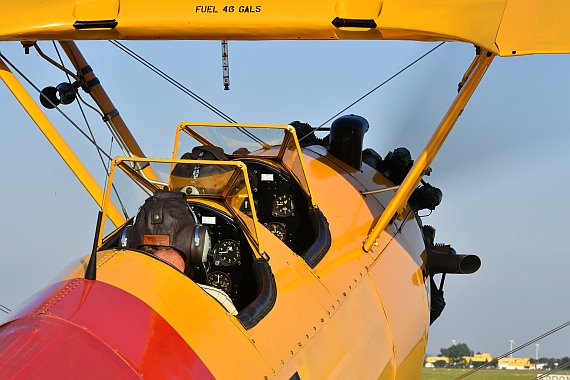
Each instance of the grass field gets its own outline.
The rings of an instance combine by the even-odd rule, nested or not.
[[[537,375],[545,373],[546,371],[509,370],[499,370],[489,369],[487,370],[481,370],[466,377],[465,380],[527,380],[534,379]],[[449,369],[443,368],[439,369],[431,368],[424,368],[422,372],[421,380],[452,380],[468,372],[468,369]],[[570,375],[570,372],[566,371],[562,371],[551,374],[551,376],[560,375]]]

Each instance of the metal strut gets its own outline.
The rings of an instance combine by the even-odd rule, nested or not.
[[[418,185],[434,159],[444,142],[478,85],[484,74],[494,58],[494,54],[485,50],[481,50],[470,66],[466,74],[468,77],[466,81],[464,76],[463,84],[457,96],[424,149],[417,159],[398,189],[374,226],[370,234],[365,241],[363,245],[363,249],[368,252],[373,246],[380,235],[385,229],[403,209],[409,198],[414,190]]]

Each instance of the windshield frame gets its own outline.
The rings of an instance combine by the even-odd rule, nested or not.
[[[312,188],[297,135],[294,127],[290,125],[256,124],[214,123],[186,122],[181,122],[177,127],[172,159],[176,159],[179,153],[182,137],[186,134],[203,145],[217,146],[213,141],[197,131],[197,129],[218,128],[238,129],[245,136],[244,143],[250,143],[254,140],[264,152],[249,152],[244,154],[235,152],[225,152],[227,156],[233,159],[248,158],[246,159],[259,158],[265,158],[276,159],[291,176],[301,187],[309,199],[310,204],[314,207],[317,207]],[[256,137],[253,133],[254,130],[266,131],[274,130],[277,136],[279,130],[283,132],[283,137],[277,145],[271,145]]]
[[[133,186],[138,186],[148,191],[150,196],[157,190],[170,185],[167,183],[161,182],[147,176],[144,169],[152,163],[159,163],[170,164],[170,173],[176,164],[224,165],[233,168],[233,172],[222,192],[218,194],[187,195],[187,200],[199,201],[199,199],[214,199],[220,201],[231,215],[237,220],[245,235],[250,242],[256,258],[261,258],[265,255],[259,235],[260,228],[255,207],[250,207],[251,216],[245,214],[236,206],[235,198],[247,200],[253,205],[253,197],[246,166],[242,161],[221,161],[151,158],[117,157],[113,159],[104,196],[101,222],[98,226],[98,237],[97,247],[101,247],[103,241],[105,224],[110,208],[113,204],[111,198],[113,191],[113,181],[117,170],[123,171],[133,182]],[[234,190],[240,188],[239,195]],[[245,215],[245,218],[240,215]]]

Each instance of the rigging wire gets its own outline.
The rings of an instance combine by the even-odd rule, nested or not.
[[[54,105],[56,110],[71,124],[93,145],[97,148],[96,149],[108,159],[111,160],[112,158],[92,139],[68,116],[57,106]],[[44,96],[39,88],[25,75],[9,60],[0,52],[0,57],[15,71],[31,86],[42,96]],[[48,100],[50,99],[44,98]]]
[[[118,41],[110,40],[109,42],[142,64],[186,94],[191,97],[228,122],[232,123],[236,123],[236,121],[189,89],[161,70],[133,51]]]
[[[12,310],[7,307],[1,304],[0,305],[0,311],[5,312],[3,313],[9,314],[11,311]]]
[[[204,106],[229,123],[238,124],[235,120],[198,95],[163,71],[158,68],[141,56],[129,48],[118,41],[110,40],[109,42],[155,73],[174,86]],[[246,129],[242,127],[237,127],[241,132],[264,147],[266,145],[262,140]]]
[[[478,367],[456,378],[455,380],[459,380],[464,378],[480,370],[498,362],[498,360],[502,359],[540,340],[566,327],[570,326],[570,321],[568,321],[551,330],[525,343],[498,357],[487,363],[485,363]]]
[[[77,102],[78,107],[81,113],[90,135],[94,142],[96,141],[95,137],[85,113],[82,106],[81,107],[81,102]],[[105,181],[105,188],[109,177],[109,166],[105,162],[100,150],[97,150],[97,152],[106,174]],[[113,189],[120,205],[125,219],[128,219],[128,213],[115,186],[113,185]],[[72,84],[71,82],[70,75],[68,74],[58,48],[54,41],[52,41],[55,50],[59,58],[61,65],[65,70],[66,75],[68,80],[68,83]],[[111,139],[111,144],[110,153],[111,153],[113,139]],[[108,157],[111,157],[109,153]],[[101,115],[98,111],[97,113]],[[108,160],[110,163],[110,158]],[[82,98],[82,102],[84,102]],[[94,107],[91,108],[95,109]]]
[[[362,96],[331,117],[309,133],[298,140],[301,141],[311,134],[319,130],[326,124],[347,110],[352,107],[365,98],[383,86],[423,59],[429,55],[443,45],[445,41],[440,43],[436,46],[403,68]]]

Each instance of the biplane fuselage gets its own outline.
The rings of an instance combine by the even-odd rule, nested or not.
[[[246,326],[190,278],[164,262],[143,253],[118,247],[104,249],[97,252],[97,280],[84,279],[88,257],[72,263],[12,314],[12,322],[5,324],[0,332],[0,369],[4,374],[31,377],[44,373],[44,362],[49,358],[62,376],[106,374],[120,376],[223,378],[290,378],[296,374],[301,378],[345,377],[378,378],[411,378],[419,376],[427,339],[429,320],[429,286],[426,280],[424,242],[413,212],[390,226],[370,252],[363,251],[362,245],[376,216],[381,213],[390,194],[363,195],[362,191],[390,187],[392,183],[365,163],[360,170],[354,169],[330,154],[321,145],[302,149],[303,159],[314,202],[326,217],[332,238],[330,247],[314,268],[262,224],[257,222],[258,237],[275,279],[276,297],[268,312],[251,326]],[[212,217],[231,216],[231,210],[218,200],[197,195],[188,197],[196,211],[207,205]],[[281,167],[278,163],[254,155],[244,161],[248,169],[257,168],[260,179]],[[213,232],[213,245],[229,236],[230,231]],[[274,197],[280,194],[256,194],[253,198]],[[260,220],[264,218],[261,199],[257,215]],[[276,165],[265,173],[259,164]],[[240,266],[252,261],[245,258],[243,246]],[[91,372],[92,365],[106,367],[98,372]],[[303,214],[298,201],[295,212]],[[121,228],[106,240],[121,232]],[[110,245],[104,239],[102,247]]]

